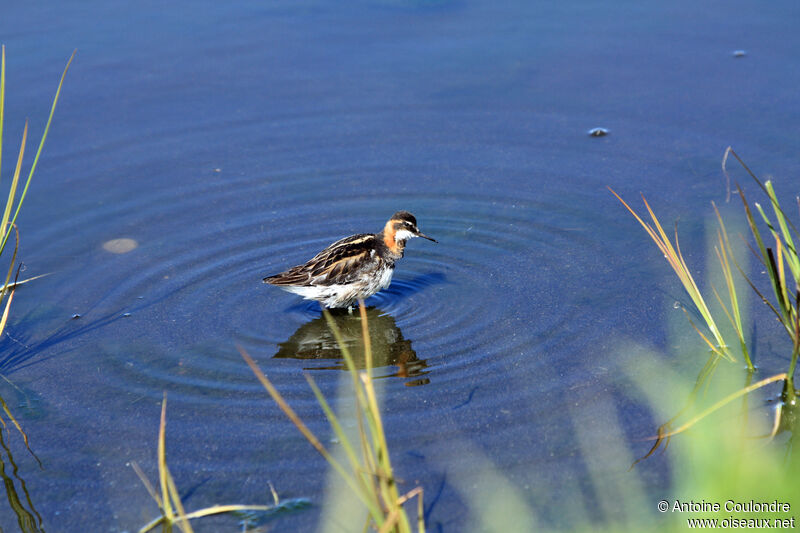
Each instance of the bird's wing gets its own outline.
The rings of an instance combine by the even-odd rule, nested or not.
[[[276,285],[328,285],[352,282],[357,278],[361,270],[370,258],[370,251],[374,250],[375,234],[359,234],[336,241],[305,264],[296,266],[282,273],[265,278],[264,281]]]

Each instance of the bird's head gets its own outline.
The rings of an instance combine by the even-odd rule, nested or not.
[[[421,237],[437,243],[436,240],[424,234],[418,229],[416,218],[410,213],[406,211],[397,211],[387,222],[384,228],[383,233],[384,243],[394,252],[401,252],[404,247],[407,240],[416,237]]]

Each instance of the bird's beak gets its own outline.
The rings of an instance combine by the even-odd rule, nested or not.
[[[422,233],[418,230],[417,229],[416,234],[419,237],[421,237],[431,241],[438,243],[436,240]]]

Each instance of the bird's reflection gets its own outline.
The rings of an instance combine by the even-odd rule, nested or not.
[[[373,368],[390,367],[390,371],[379,376],[384,377],[396,376],[406,378],[419,378],[405,384],[409,386],[423,385],[428,383],[430,379],[421,377],[428,373],[426,361],[419,359],[411,346],[411,341],[404,338],[393,317],[374,307],[368,307],[366,311],[371,343]],[[304,324],[286,341],[279,344],[279,349],[274,357],[313,360],[330,363],[306,368],[310,370],[329,369],[347,370],[340,349],[331,329],[324,316],[320,316]],[[337,311],[331,314],[339,330],[344,343],[351,354],[357,368],[362,369],[366,366],[362,333],[362,324],[359,312]]]

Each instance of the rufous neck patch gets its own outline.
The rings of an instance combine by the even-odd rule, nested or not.
[[[390,220],[386,224],[383,231],[383,237],[384,243],[391,252],[397,254],[401,253],[402,249],[397,242],[395,238],[396,233],[396,229],[394,225],[395,221]]]

